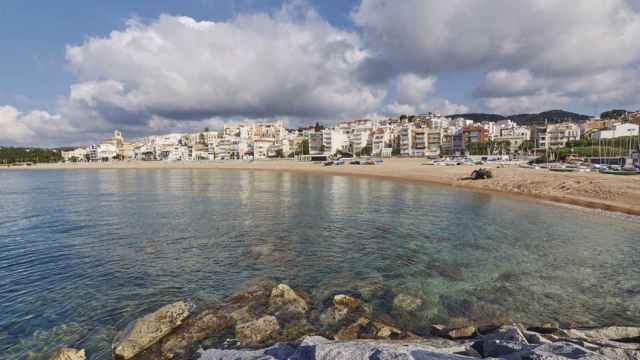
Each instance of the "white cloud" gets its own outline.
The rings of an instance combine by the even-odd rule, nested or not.
[[[37,143],[42,141],[51,137],[68,136],[73,135],[74,130],[67,121],[58,115],[53,115],[43,111],[34,111],[26,113],[22,113],[12,106],[0,106],[0,139],[3,144],[12,145],[20,145]]]
[[[354,76],[354,70],[367,55],[362,48],[357,34],[335,28],[322,19],[310,8],[297,4],[286,6],[275,15],[259,14],[241,15],[226,22],[197,21],[191,18],[165,15],[148,24],[132,21],[121,31],[113,31],[108,38],[92,38],[80,45],[67,47],[67,60],[82,82],[72,88],[72,99],[82,101],[95,108],[107,107],[169,118],[194,120],[216,116],[244,116],[251,117],[286,116],[308,117],[366,113],[378,107],[385,95],[385,91],[361,84]]]
[[[438,113],[443,115],[460,114],[469,112],[469,108],[465,105],[452,103],[451,101],[441,98],[433,98],[419,104],[414,105],[395,102],[387,104],[383,109],[384,113],[390,116],[398,116],[403,114],[407,115],[425,113],[429,112]]]
[[[372,51],[377,54],[378,67],[397,69],[407,72],[428,73],[453,70],[472,69],[489,66],[499,66],[509,68],[526,68],[551,74],[588,73],[636,62],[640,57],[640,46],[637,41],[640,36],[640,15],[625,0],[584,0],[580,1],[550,0],[515,1],[507,0],[485,1],[471,0],[430,1],[414,0],[399,1],[383,0],[363,0],[352,16],[356,24],[361,27]]]
[[[404,74],[399,76],[396,82],[396,97],[397,101],[407,104],[418,104],[424,100],[427,94],[431,93],[435,89],[436,78],[432,76],[425,77],[414,74]]]
[[[556,93],[538,93],[540,94],[511,97],[497,97],[489,98],[486,103],[489,110],[495,113],[506,115],[522,113],[535,113],[553,109],[558,109],[567,106],[571,100],[569,97]]]
[[[625,104],[632,107],[640,107],[636,86],[628,85],[640,80],[635,70],[640,62],[640,12],[629,0],[584,0],[580,1],[548,0],[515,1],[507,0],[486,1],[452,0],[446,2],[413,0],[400,1],[382,0],[363,0],[351,16],[363,33],[366,45],[373,56],[368,58],[359,70],[360,78],[376,83],[404,73],[439,75],[448,72],[468,72],[486,74],[484,82],[474,86],[473,96],[484,99],[487,109],[509,109],[516,112],[553,108],[559,105],[586,105],[603,108]]]

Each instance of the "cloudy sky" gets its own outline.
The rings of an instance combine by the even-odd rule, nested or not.
[[[640,109],[640,0],[348,0],[287,1],[263,0],[186,0],[106,1],[69,0],[63,1],[2,0],[0,10],[0,145],[70,145],[96,142],[116,128],[125,130],[125,136],[200,130],[206,126],[216,128],[229,121],[286,119],[291,126],[369,116],[376,117],[431,111],[444,113],[483,112],[509,114],[561,108],[593,115],[612,108]]]

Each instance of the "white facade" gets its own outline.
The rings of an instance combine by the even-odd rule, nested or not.
[[[638,125],[631,123],[625,123],[621,124],[615,125],[613,129],[601,130],[594,133],[593,138],[596,139],[610,139],[627,136],[638,136],[640,127]]]
[[[108,161],[113,159],[117,156],[118,152],[118,150],[115,145],[109,144],[102,144],[97,147],[97,159],[103,161]]]

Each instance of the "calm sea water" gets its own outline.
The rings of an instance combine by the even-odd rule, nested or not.
[[[8,359],[34,357],[63,344],[87,348],[91,359],[109,359],[111,337],[131,320],[166,303],[188,298],[197,304],[218,301],[262,278],[286,282],[319,296],[335,289],[360,291],[383,310],[387,301],[385,294],[402,292],[421,296],[431,301],[431,311],[423,316],[425,321],[446,321],[454,317],[505,317],[524,322],[559,320],[588,325],[613,323],[640,325],[640,220],[577,209],[437,186],[391,182],[364,178],[264,172],[184,170],[108,170],[100,171],[0,171],[0,354]]]

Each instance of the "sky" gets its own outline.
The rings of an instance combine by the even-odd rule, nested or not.
[[[562,109],[593,115],[614,108],[640,110],[640,0],[445,0],[164,0],[128,1],[66,0],[62,2],[19,0],[0,1],[0,145],[37,146],[81,145],[100,141],[118,128],[129,137],[220,128],[225,122],[286,120],[291,127],[319,122],[328,124],[361,117],[385,117],[432,111],[444,114],[475,112],[510,114]]]

